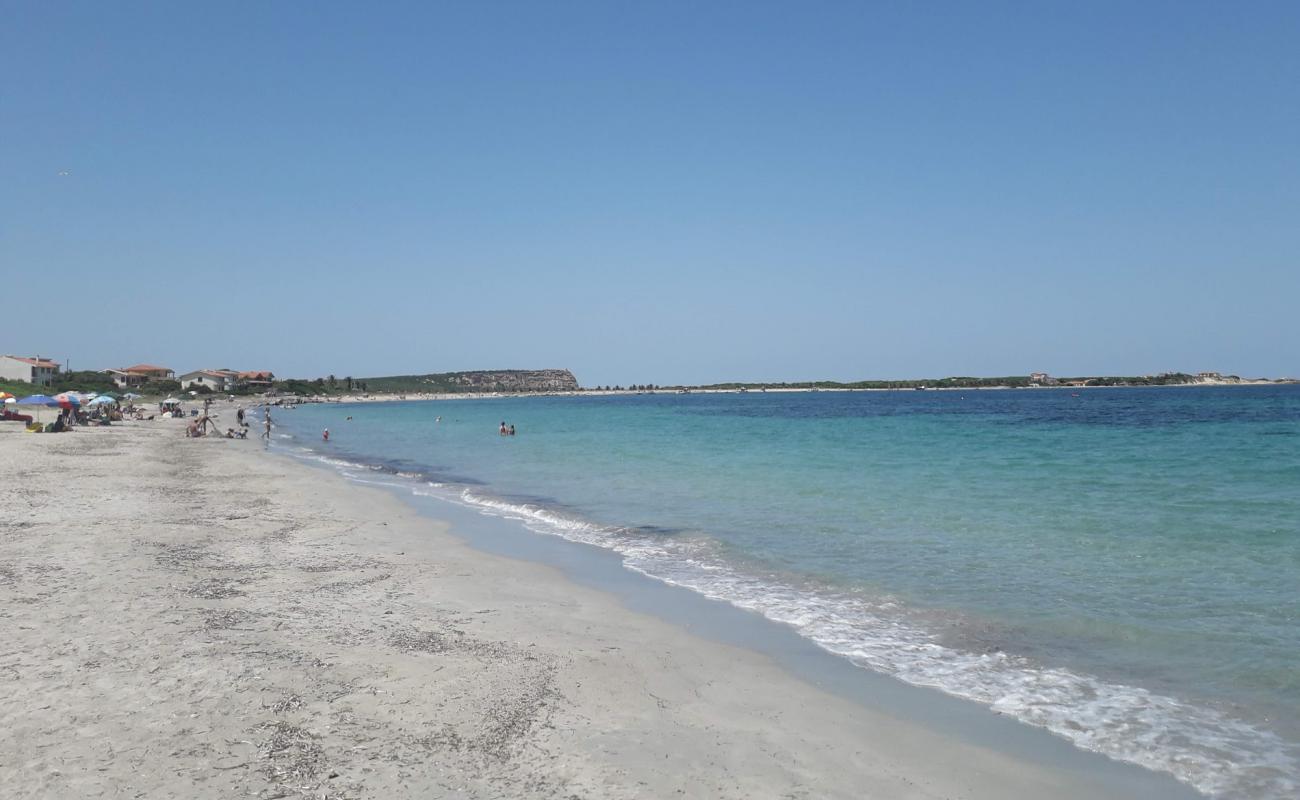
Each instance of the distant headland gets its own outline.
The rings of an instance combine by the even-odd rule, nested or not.
[[[953,390],[1170,386],[1238,386],[1300,383],[1297,378],[1250,378],[1216,372],[1170,372],[1137,376],[1088,376],[1056,377],[1040,371],[1022,375],[985,377],[961,376],[888,380],[772,382],[735,381],[700,384],[615,384],[583,386],[569,369],[503,369],[365,377],[280,378],[268,370],[247,373],[228,370],[200,370],[178,375],[168,368],[145,365],[119,370],[67,372],[50,362],[47,375],[33,372],[47,363],[38,359],[6,356],[16,367],[11,374],[0,369],[0,391],[22,396],[39,391],[122,392],[128,390],[151,397],[182,393],[193,395],[233,395],[312,398],[327,400],[389,399],[442,397],[511,396],[531,394],[587,394],[665,392],[681,393],[702,392]]]
[[[958,376],[893,380],[774,382],[723,382],[707,384],[616,384],[585,386],[568,369],[544,369],[540,370],[486,370],[348,379],[347,383],[317,380],[277,382],[277,389],[286,394],[325,396],[336,395],[392,395],[415,396],[551,394],[587,394],[669,392],[864,391],[911,390],[1075,388],[1091,387],[1272,385],[1300,382],[1291,378],[1249,378],[1212,372],[1191,373],[1173,372],[1139,376],[1088,376],[1056,377],[1040,371],[1026,375],[986,377]]]
[[[1292,378],[1246,378],[1214,372],[1189,373],[1173,372],[1139,376],[1091,376],[1057,377],[1039,371],[1027,375],[987,377],[959,376],[894,380],[775,382],[723,382],[707,384],[617,384],[582,386],[572,372],[566,369],[519,370],[515,369],[452,372],[373,377],[341,380],[327,379],[276,381],[276,389],[279,393],[304,396],[409,395],[413,396],[620,393],[655,392],[843,391],[1063,388],[1075,387],[1202,386],[1266,385],[1300,382]]]

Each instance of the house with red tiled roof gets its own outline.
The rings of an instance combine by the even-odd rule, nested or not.
[[[147,364],[139,364],[134,366],[123,368],[122,371],[129,374],[140,375],[150,379],[174,379],[175,375],[174,371],[165,367]]]
[[[110,375],[116,384],[122,388],[136,388],[154,380],[171,380],[175,378],[175,372],[169,368],[150,364],[138,364],[130,367],[104,370],[106,374]]]
[[[52,384],[54,376],[59,372],[59,364],[50,360],[39,357],[24,357],[12,355],[2,355],[0,359],[0,378],[24,381],[37,385],[48,386]]]
[[[270,371],[254,370],[256,371],[243,371],[238,374],[238,379],[242,385],[257,386],[270,386],[274,380],[274,374]]]

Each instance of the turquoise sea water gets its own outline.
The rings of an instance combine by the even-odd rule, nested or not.
[[[274,413],[281,442],[329,460],[355,479],[405,481],[413,491],[521,520],[534,530],[616,550],[629,568],[763,614],[864,667],[980,702],[1110,756],[1169,772],[1206,793],[1224,797],[1294,797],[1300,778],[1300,386],[1255,387],[938,392],[772,393],[531,398],[314,406]],[[497,436],[500,421],[516,425],[516,437]]]

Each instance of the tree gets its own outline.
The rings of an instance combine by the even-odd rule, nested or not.
[[[345,378],[347,390],[350,392],[353,388],[353,379],[350,375]]]

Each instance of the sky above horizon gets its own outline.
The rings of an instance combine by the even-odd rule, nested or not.
[[[376,375],[505,368],[569,367],[584,385],[1028,374],[1121,374],[1213,370],[1250,376],[1300,375],[1300,3],[1004,3],[220,3],[3,3],[0,50],[0,353],[49,356],[79,369],[159,362],[180,372],[206,367],[273,370],[278,376]]]

